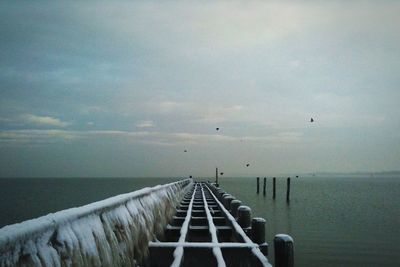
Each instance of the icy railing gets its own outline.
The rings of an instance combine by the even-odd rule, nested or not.
[[[163,229],[175,212],[175,208],[192,183],[191,178],[172,183],[143,189],[130,193],[120,195],[84,206],[61,211],[21,223],[3,227],[0,231],[0,266],[131,266],[135,266],[143,261],[148,253],[148,243],[157,236],[163,233]]]

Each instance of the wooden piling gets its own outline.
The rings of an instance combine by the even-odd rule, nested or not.
[[[225,196],[223,199],[223,204],[228,211],[230,211],[231,207],[231,202],[236,199],[231,195],[227,195],[229,196]]]
[[[218,178],[218,167],[216,167],[216,181],[215,182],[217,187],[219,187]]]
[[[259,183],[260,177],[257,177],[257,194],[259,194]]]
[[[283,234],[277,234],[274,239],[275,261],[275,266],[278,267],[293,267],[294,265],[294,244],[293,240],[290,236]]]
[[[266,193],[266,177],[264,177],[263,188],[263,194],[265,197]]]
[[[259,245],[260,250],[264,255],[268,255],[268,245],[265,241],[266,229],[266,220],[262,218],[253,218],[251,224],[251,235],[252,241]]]
[[[237,221],[239,225],[243,228],[247,228],[251,226],[251,209],[247,206],[243,206],[243,205],[239,207],[237,213],[238,216]]]
[[[234,218],[237,218],[237,213],[238,209],[242,204],[243,203],[239,200],[235,199],[236,200],[232,200],[230,204],[230,211],[231,213]]]
[[[273,177],[273,199],[277,198],[276,197],[276,177]]]
[[[265,228],[266,220],[262,218],[256,217],[258,218],[253,218],[251,222],[252,228],[252,233],[251,238],[252,236],[252,241],[258,244],[262,244],[265,243]]]
[[[289,201],[290,199],[290,177],[288,177],[287,180],[287,185],[286,200]]]

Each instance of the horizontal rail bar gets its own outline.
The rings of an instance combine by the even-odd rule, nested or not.
[[[204,242],[185,242],[181,243],[173,242],[151,242],[150,241],[149,246],[154,247],[175,247],[179,246],[184,247],[192,247],[211,248],[215,247],[228,248],[256,248],[260,247],[257,244],[253,243],[254,244],[246,243],[225,242],[224,243]]]

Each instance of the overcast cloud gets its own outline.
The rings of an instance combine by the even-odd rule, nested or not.
[[[1,1],[0,8],[0,177],[41,176],[212,176],[217,165],[229,176],[244,176],[325,171],[375,171],[400,169],[400,111],[399,107],[400,61],[400,3],[396,1],[191,1],[56,2]]]

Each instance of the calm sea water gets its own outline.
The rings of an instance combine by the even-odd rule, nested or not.
[[[277,198],[272,201],[272,178],[267,181],[267,196],[256,194],[256,178],[224,178],[219,182],[223,188],[251,207],[253,216],[264,217],[267,221],[267,240],[271,245],[274,235],[278,233],[289,233],[295,240],[295,262],[297,266],[400,266],[400,178],[394,177],[303,177],[292,179],[291,200],[288,204],[285,199],[286,179],[277,179]],[[67,208],[79,206],[119,194],[136,190],[148,186],[170,182],[176,179],[159,178],[59,179],[46,179],[0,179],[0,227],[9,224],[36,217]],[[272,245],[269,255],[273,255]],[[273,261],[273,256],[267,257]]]

